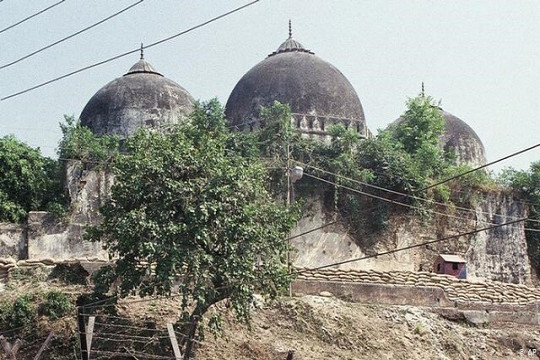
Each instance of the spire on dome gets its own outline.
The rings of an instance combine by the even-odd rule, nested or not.
[[[289,20],[289,39],[293,38],[292,37],[292,23],[290,18]]]
[[[304,46],[297,41],[292,38],[292,23],[290,19],[289,20],[289,36],[287,40],[281,44],[277,50],[268,56],[272,56],[278,54],[286,52],[304,52],[312,54],[314,54],[313,52],[303,47]]]
[[[156,70],[155,70],[153,66],[145,60],[144,59],[144,46],[141,42],[140,55],[140,60],[132,66],[129,70],[124,76],[132,74],[138,74],[142,73],[159,75],[160,76],[164,76]]]

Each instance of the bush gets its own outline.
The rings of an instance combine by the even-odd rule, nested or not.
[[[16,299],[14,303],[10,304],[6,302],[0,305],[0,323],[2,328],[7,329],[13,329],[27,326],[35,322],[36,318],[36,310],[32,302],[31,296],[27,295],[22,295]]]
[[[39,314],[47,316],[53,319],[58,319],[64,316],[75,308],[71,301],[71,300],[68,296],[61,292],[53,290],[45,294],[45,301],[40,305],[39,310]]]
[[[57,162],[42,155],[39,149],[35,149],[11,136],[0,137],[0,221],[9,222],[20,222],[25,221],[28,211],[43,210],[49,207],[60,208],[65,202],[64,195],[59,178],[59,167]]]
[[[90,129],[80,124],[74,117],[64,116],[66,123],[60,123],[60,127],[63,135],[62,139],[60,140],[58,154],[61,161],[74,160],[80,160],[90,167],[98,167],[105,164],[118,154],[120,141],[118,136],[110,135],[99,136],[94,134]]]

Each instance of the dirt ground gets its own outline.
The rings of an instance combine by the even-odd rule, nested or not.
[[[232,316],[225,312],[222,335],[218,338],[207,332],[204,340],[198,345],[196,360],[240,360],[244,359],[263,360],[286,360],[289,351],[293,351],[293,360],[344,359],[540,359],[540,327],[536,327],[513,324],[489,324],[476,327],[463,320],[450,320],[427,309],[409,306],[366,305],[344,301],[330,296],[305,296],[290,298],[286,297],[271,303],[264,303],[260,298],[252,312],[251,326],[235,322]],[[178,298],[163,300],[140,300],[129,299],[121,301],[116,308],[115,315],[104,315],[96,320],[95,337],[95,348],[108,350],[100,358],[137,359],[142,357],[113,356],[111,351],[119,351],[120,330],[125,331],[126,336],[132,335],[134,347],[138,342],[151,343],[146,340],[156,335],[160,340],[143,349],[133,347],[139,351],[172,358],[172,351],[166,329],[166,323],[178,318]],[[23,350],[18,354],[20,359],[32,359],[43,340],[52,328],[58,334],[46,355],[46,359],[75,359],[78,352],[78,336],[75,317],[71,313],[64,318],[53,323],[47,318],[39,318],[36,326],[32,325],[33,332],[10,334],[9,342],[21,337],[24,341]],[[25,279],[24,283],[12,284],[0,294],[1,303],[10,303],[17,295],[29,293],[39,294],[54,288],[70,294],[76,299],[77,294],[88,289],[84,286],[68,286],[55,282],[42,282]],[[105,335],[112,330],[97,326],[98,322],[115,322],[119,329],[116,334]],[[106,337],[114,337],[108,345]],[[156,329],[149,332],[148,328]]]
[[[217,339],[207,335],[205,342],[199,347],[197,359],[252,359],[263,360],[286,359],[289,350],[294,351],[293,360],[335,359],[485,359],[540,358],[540,328],[509,324],[496,327],[492,325],[481,328],[471,326],[464,322],[453,322],[424,309],[408,306],[381,306],[356,304],[329,297],[306,296],[299,298],[285,299],[270,306],[264,306],[254,311],[251,329],[228,321],[225,325],[223,336]]]

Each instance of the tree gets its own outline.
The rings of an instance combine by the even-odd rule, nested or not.
[[[222,107],[215,100],[196,106],[189,122],[172,128],[166,134],[142,129],[125,142],[125,152],[117,156],[112,168],[116,176],[110,200],[102,209],[103,222],[89,231],[90,239],[103,241],[110,252],[118,257],[115,266],[104,268],[97,276],[97,290],[102,292],[117,280],[121,297],[135,292],[142,296],[154,294],[170,294],[174,284],[178,283],[182,294],[181,309],[183,322],[187,322],[182,332],[188,335],[185,344],[186,357],[192,352],[193,340],[200,320],[213,304],[226,298],[239,320],[248,321],[254,292],[276,297],[287,286],[290,280],[286,273],[285,258],[288,246],[286,239],[296,217],[292,211],[276,203],[266,189],[267,172],[259,160],[242,154],[229,147],[238,147],[238,136],[230,134],[226,127]],[[217,318],[210,318],[209,323],[216,323]]]
[[[72,116],[64,116],[65,123],[59,123],[63,136],[59,143],[58,154],[61,162],[72,160],[81,160],[83,164],[89,167],[94,167],[104,164],[111,159],[118,153],[119,145],[119,137],[115,135],[106,135],[100,136],[96,135],[87,127],[83,126]]]
[[[419,172],[424,178],[434,177],[440,174],[446,162],[444,151],[439,145],[439,141],[444,131],[444,126],[445,122],[440,108],[436,106],[432,98],[428,96],[421,95],[407,100],[407,109],[403,115],[401,120],[398,124],[391,127],[389,131],[398,146],[413,157]]]
[[[63,192],[60,184],[58,163],[52,159],[42,156],[39,150],[33,148],[11,136],[0,137],[0,221],[11,222],[20,222],[25,220],[29,211],[42,210],[57,210],[63,207]]]

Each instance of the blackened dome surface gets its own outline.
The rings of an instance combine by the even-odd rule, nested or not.
[[[289,104],[294,117],[306,115],[317,117],[328,117],[333,119],[329,123],[339,123],[341,118],[355,121],[357,130],[365,133],[365,121],[363,109],[357,94],[351,84],[339,70],[329,63],[316,56],[310,51],[305,49],[295,40],[289,38],[273,53],[246,73],[235,86],[226,104],[226,113],[228,121],[233,125],[244,130],[246,125],[258,118],[261,106],[270,106],[276,101]],[[326,132],[323,126],[322,133]],[[346,125],[351,125],[349,120]]]
[[[443,116],[445,120],[445,131],[442,138],[442,144],[445,151],[453,150],[457,156],[458,163],[465,163],[474,166],[481,166],[487,163],[484,145],[476,133],[467,123],[455,116],[443,110]]]
[[[142,58],[123,76],[112,81],[99,90],[90,100],[82,111],[80,118],[81,124],[88,127],[97,135],[118,135],[122,138],[130,136],[140,127],[146,127],[159,128],[165,125],[178,122],[192,111],[194,103],[192,96],[178,84],[164,77]]]
[[[445,121],[445,128],[440,140],[440,146],[446,151],[453,151],[456,156],[456,160],[458,164],[467,164],[475,167],[485,165],[487,161],[486,158],[484,145],[476,133],[467,123],[455,116],[443,110],[442,109],[442,114]],[[405,120],[401,117],[391,125],[397,125]]]

